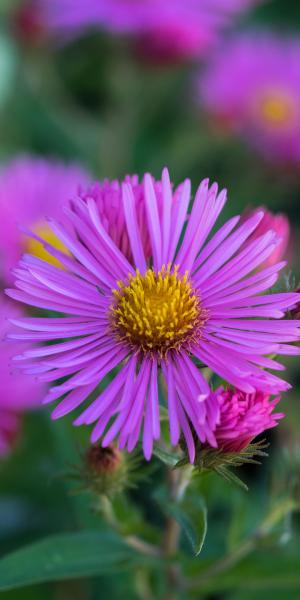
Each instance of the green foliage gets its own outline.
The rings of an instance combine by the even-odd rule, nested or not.
[[[83,532],[69,533],[51,536],[15,552],[5,557],[0,560],[0,591],[43,582],[93,576],[131,568],[142,560],[138,553],[132,550],[121,537],[109,530]]]
[[[204,501],[201,496],[189,493],[187,497],[182,501],[178,503],[174,503],[168,502],[165,509],[168,514],[175,518],[181,527],[187,538],[191,546],[194,555],[197,556],[200,554],[204,544],[207,532],[207,509]]]

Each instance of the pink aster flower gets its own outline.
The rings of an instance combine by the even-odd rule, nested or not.
[[[217,441],[218,447],[227,452],[239,452],[243,449],[248,446],[253,439],[266,430],[275,427],[284,414],[273,412],[281,397],[271,399],[269,394],[258,391],[249,394],[236,390],[221,388],[215,391],[220,407],[220,419],[215,431],[215,436]]]
[[[72,228],[68,229],[54,219],[49,222],[53,231],[70,253],[66,255],[45,242],[45,249],[63,264],[64,270],[26,254],[16,270],[16,289],[8,290],[9,296],[28,305],[58,312],[62,316],[14,319],[13,324],[25,331],[11,334],[10,338],[39,341],[42,345],[17,357],[17,364],[43,382],[55,382],[45,399],[46,403],[59,400],[52,417],[61,417],[84,404],[84,411],[76,420],[76,424],[94,424],[92,443],[100,439],[104,447],[118,437],[119,447],[132,451],[141,436],[145,457],[150,458],[154,441],[160,437],[158,374],[162,376],[166,383],[171,443],[177,445],[181,433],[185,438],[191,462],[195,455],[193,432],[197,434],[201,442],[217,446],[214,430],[219,421],[220,409],[217,399],[209,396],[210,388],[195,360],[206,366],[248,395],[259,389],[266,393],[289,389],[290,385],[267,369],[282,371],[282,364],[270,358],[270,354],[299,354],[299,349],[290,343],[300,339],[299,321],[284,320],[285,311],[297,304],[298,293],[267,294],[266,290],[276,282],[278,273],[285,263],[281,262],[257,272],[257,267],[270,256],[279,242],[276,232],[270,230],[243,249],[244,243],[256,229],[263,217],[263,213],[256,214],[240,225],[238,216],[232,218],[213,234],[212,230],[226,200],[226,192],[204,180],[198,188],[189,218],[190,181],[186,179],[174,195],[167,170],[163,170],[162,181],[156,184],[148,173],[143,179],[145,219],[141,228],[138,217],[136,188],[128,178],[119,190],[119,206],[123,214],[131,251],[124,254],[107,229],[97,200],[89,194],[74,198],[64,211]],[[109,373],[114,376],[101,392],[98,386]]]
[[[33,247],[31,242],[29,247],[25,236],[20,233],[19,225],[30,228],[34,231],[48,235],[53,242],[53,236],[45,221],[45,216],[59,217],[61,203],[76,194],[80,184],[86,185],[90,179],[83,169],[75,165],[66,165],[60,162],[24,156],[14,160],[0,169],[0,205],[1,209],[0,232],[0,279],[11,279],[10,270],[16,264],[24,250],[28,249],[40,252],[37,246]]]
[[[263,32],[257,33],[250,32],[238,35],[221,48],[207,69],[206,73],[200,75],[199,84],[199,93],[201,101],[212,116],[223,123],[230,129],[248,139],[252,145],[268,159],[281,161],[285,163],[299,163],[300,159],[300,42],[298,38],[293,39],[277,37],[273,34]]]
[[[31,377],[16,372],[11,365],[12,356],[16,351],[9,342],[3,340],[9,331],[9,318],[19,318],[24,315],[20,308],[2,294],[0,296],[0,336],[1,340],[0,353],[0,455],[6,453],[15,439],[19,431],[21,415],[27,410],[38,406],[41,402],[42,398],[46,391],[45,385],[37,382]],[[24,342],[17,346],[19,352],[24,351]]]
[[[286,215],[279,213],[275,214],[269,211],[264,207],[253,209],[247,209],[242,216],[242,221],[245,220],[256,213],[262,211],[264,215],[259,225],[254,233],[249,238],[246,243],[250,243],[271,229],[277,233],[280,241],[274,251],[263,264],[260,265],[260,268],[274,265],[284,257],[289,245],[290,239],[290,224]]]
[[[139,41],[139,46],[143,53],[159,59],[187,58],[201,55],[216,41],[220,29],[231,21],[234,15],[246,9],[258,0],[190,0],[140,0],[136,1],[128,0],[87,0],[83,3],[79,0],[36,0],[36,8],[41,12],[43,19],[49,30],[68,36],[78,35],[87,28],[98,27],[112,32],[130,35]]]

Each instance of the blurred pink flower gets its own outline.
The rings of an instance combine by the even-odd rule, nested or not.
[[[13,412],[14,411],[2,410],[0,407],[0,458],[8,454],[16,439],[18,435],[20,426],[20,416]]]
[[[289,163],[300,163],[300,38],[281,38],[267,32],[252,32],[237,35],[217,52],[204,74],[200,74],[198,85],[199,99],[209,113],[215,118],[217,123],[221,123],[234,132],[245,137],[266,159]]]
[[[12,18],[12,28],[19,41],[29,44],[35,45],[43,41],[46,36],[47,38],[47,33],[43,19],[38,6],[34,0],[27,0],[17,6],[15,11],[13,11]]]
[[[241,12],[258,1],[256,0],[123,0],[84,0],[35,0],[37,10],[41,10],[44,22],[50,31],[70,37],[79,34],[87,28],[98,27],[116,33],[134,35],[139,42],[139,49],[144,53],[160,59],[188,58],[201,55],[215,42],[221,29],[230,23],[235,14]]]
[[[269,211],[264,207],[258,207],[260,208],[247,209],[242,216],[242,222],[260,212],[263,211],[264,216],[256,230],[247,241],[246,244],[253,242],[253,240],[258,238],[263,235],[270,230],[274,230],[281,239],[281,240],[270,256],[260,265],[260,269],[268,267],[273,265],[280,261],[284,257],[289,246],[290,238],[290,224],[287,216],[281,213],[275,214]]]
[[[16,371],[11,363],[12,357],[16,352],[16,347],[9,342],[5,341],[5,337],[10,327],[9,323],[9,319],[24,316],[21,307],[12,302],[2,293],[0,296],[0,337],[1,341],[0,350],[0,455],[8,450],[19,430],[20,424],[20,418],[23,412],[40,404],[42,398],[45,393],[46,389],[45,385],[37,382],[24,374]],[[22,342],[22,350],[17,342],[18,347],[17,352],[23,351],[24,344]]]
[[[38,158],[24,156],[17,158],[2,168],[0,172],[0,209],[1,213],[0,226],[0,279],[11,280],[10,269],[16,264],[22,253],[26,250],[33,250],[32,244],[28,246],[25,236],[20,232],[19,225],[26,227],[38,233],[47,234],[47,225],[44,217],[59,217],[62,204],[79,191],[79,186],[87,184],[90,178],[84,170],[76,165],[67,165],[60,162]]]
[[[216,428],[215,433],[218,446],[226,452],[239,452],[244,448],[257,436],[266,430],[276,426],[278,422],[284,415],[283,413],[272,413],[281,398],[278,396],[272,400],[268,394],[258,391],[248,394],[236,389],[224,389],[221,387],[214,393],[217,397],[220,409],[219,423]]]

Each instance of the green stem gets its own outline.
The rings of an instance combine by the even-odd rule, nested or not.
[[[154,557],[161,557],[162,554],[160,548],[147,542],[143,540],[137,536],[133,535],[123,537],[127,544],[142,554]],[[101,511],[105,519],[111,527],[121,535],[123,534],[122,529],[116,517],[111,503],[108,497],[103,494],[100,499],[100,505]]]
[[[183,577],[179,566],[170,564],[170,560],[175,554],[178,548],[180,532],[180,527],[177,521],[170,515],[166,520],[165,530],[162,542],[162,552],[166,561],[166,569],[167,591],[165,600],[176,600],[178,590],[182,589]],[[178,470],[174,470],[168,467],[167,474],[167,479],[169,491],[169,499],[173,502],[178,502],[183,496],[190,480],[191,472],[190,468]]]

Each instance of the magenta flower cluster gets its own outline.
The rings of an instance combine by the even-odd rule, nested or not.
[[[34,234],[60,265],[54,265],[28,254],[24,255],[15,271],[16,288],[6,291],[12,299],[46,311],[55,311],[59,316],[43,316],[11,319],[18,330],[8,335],[12,339],[39,342],[39,346],[25,351],[15,357],[15,365],[41,382],[52,384],[43,402],[56,404],[52,418],[59,418],[81,407],[82,411],[75,421],[76,425],[93,424],[92,441],[100,440],[104,447],[117,438],[119,447],[131,451],[141,439],[145,458],[150,459],[154,443],[160,436],[159,377],[166,390],[171,443],[176,446],[181,436],[185,441],[191,463],[195,458],[195,434],[202,443],[215,447],[225,444],[237,450],[263,430],[276,424],[281,415],[271,414],[281,393],[291,386],[274,372],[281,372],[284,368],[275,356],[299,354],[299,348],[294,345],[300,338],[300,321],[285,319],[286,312],[297,305],[299,296],[295,293],[268,293],[286,262],[278,261],[266,266],[282,240],[272,228],[255,236],[266,214],[260,210],[242,222],[236,215],[218,229],[213,229],[226,201],[226,191],[204,179],[197,190],[190,214],[191,186],[189,179],[173,190],[166,168],[159,182],[147,173],[140,184],[136,177],[127,177],[124,182],[100,183],[74,197],[64,208],[64,224],[52,219],[48,221],[53,233],[67,249],[66,253]],[[232,387],[223,392],[213,393],[200,366],[207,367]]]
[[[200,0],[140,0],[136,1],[128,0],[87,0],[83,3],[79,0],[34,0],[35,9],[39,14],[45,28],[61,36],[71,37],[79,34],[88,28],[93,28],[97,27],[114,33],[129,35],[139,42],[139,49],[150,57],[163,60],[167,58],[179,59],[200,56],[210,48],[217,40],[220,30],[226,25],[230,24],[234,16],[255,4],[258,0]]]

